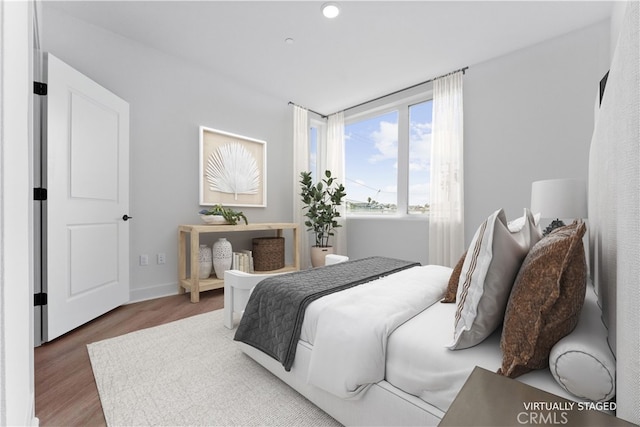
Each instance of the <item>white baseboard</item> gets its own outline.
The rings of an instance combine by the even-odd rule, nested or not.
[[[146,288],[130,289],[130,294],[129,303],[139,302],[178,294],[178,287],[177,282],[172,282],[174,283],[170,283],[152,286]]]
[[[32,427],[39,427],[40,423],[39,419],[35,414],[35,390],[31,395],[31,406],[27,414],[26,421],[24,425]]]

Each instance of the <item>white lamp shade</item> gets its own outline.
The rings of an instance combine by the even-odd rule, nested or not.
[[[536,181],[532,183],[531,206],[531,212],[534,214],[540,214],[541,218],[552,219],[566,219],[587,218],[587,198],[586,185],[584,181],[576,179],[552,179],[548,180]]]

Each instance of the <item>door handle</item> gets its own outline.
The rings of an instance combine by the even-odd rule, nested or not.
[[[126,214],[122,216],[123,221],[129,221],[127,220],[134,218],[130,216],[129,216]]]

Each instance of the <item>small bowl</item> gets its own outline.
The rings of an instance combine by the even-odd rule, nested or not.
[[[201,214],[198,216],[200,216],[202,220],[205,224],[216,225],[224,225],[229,223],[224,219],[225,218],[221,215],[207,215]]]

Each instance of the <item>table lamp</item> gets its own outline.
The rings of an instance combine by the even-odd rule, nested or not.
[[[553,219],[551,223],[545,230],[543,235],[546,235],[554,229],[565,225],[562,219],[567,219],[586,218],[587,214],[587,201],[586,186],[584,181],[577,179],[551,179],[547,180],[536,181],[532,183],[531,204],[531,212],[534,214],[540,213],[541,219]]]

